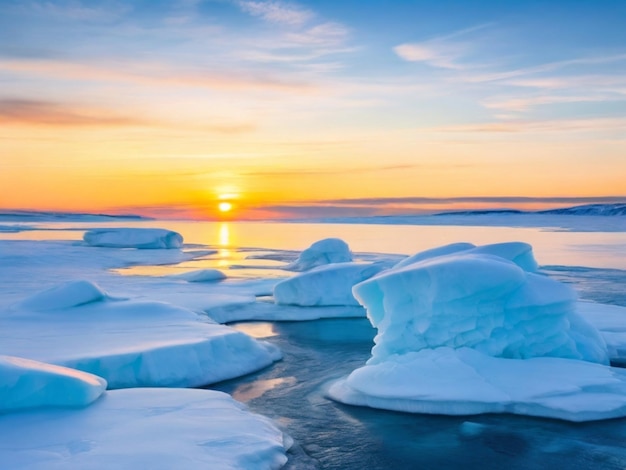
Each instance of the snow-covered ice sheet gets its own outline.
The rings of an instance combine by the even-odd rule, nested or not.
[[[43,407],[83,407],[88,405],[98,398],[106,388],[107,384],[105,380],[95,375],[68,368],[12,356],[0,356],[0,414],[21,409]]]
[[[270,420],[250,412],[242,405],[225,393],[203,390],[145,388],[109,391],[88,408],[77,410],[50,409],[26,411],[0,415],[0,464],[3,468],[36,470],[97,469],[210,469],[215,470],[264,469],[271,470],[280,468],[287,460],[285,453],[291,442]]]
[[[308,248],[303,251],[295,261],[285,266],[284,269],[295,271],[306,271],[315,267],[328,264],[335,263],[349,262],[353,260],[351,251],[347,243],[341,239],[335,238],[327,238],[314,243]]]
[[[89,230],[85,232],[83,239],[87,245],[98,247],[121,248],[156,249],[164,249],[181,248],[183,244],[183,237],[178,233],[167,229],[149,228],[106,228]]]
[[[356,284],[370,278],[384,269],[384,264],[365,264],[350,262],[336,263],[320,266],[277,283],[274,289],[274,298],[276,303],[286,305],[314,306],[359,305],[352,293],[352,287]]]
[[[626,416],[626,370],[583,361],[558,358],[507,359],[491,357],[472,349],[437,348],[390,356],[386,361],[361,367],[347,377],[332,384],[328,392],[332,398],[345,403],[399,411],[435,414],[464,415],[487,413],[509,413],[554,418],[571,421],[587,421]]]
[[[250,373],[266,366],[280,358],[280,352],[272,345],[258,341],[231,328],[213,323],[208,317],[167,303],[131,300],[117,300],[92,284],[80,281],[53,288],[16,304],[7,312],[0,316],[0,354],[12,355],[75,368],[104,377],[112,388],[159,386],[176,387],[200,386]],[[75,299],[82,300],[77,306],[71,306],[66,303],[65,292],[71,292]],[[47,309],[41,299],[46,299],[50,306],[63,308]]]

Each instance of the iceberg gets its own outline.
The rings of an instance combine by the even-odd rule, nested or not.
[[[283,267],[283,269],[300,272],[309,270],[315,267],[328,264],[335,263],[349,262],[353,260],[351,252],[347,243],[341,239],[335,238],[327,238],[313,243],[309,248],[305,249],[295,261]]]
[[[336,263],[317,267],[277,283],[274,288],[274,299],[277,304],[286,305],[311,306],[336,306],[340,305],[351,306],[356,306],[360,305],[352,294],[352,287],[356,284],[370,278],[384,269],[384,264],[367,264],[348,262],[346,263]]]
[[[83,237],[84,242],[88,245],[96,247],[119,248],[156,249],[166,249],[181,248],[183,244],[183,237],[178,233],[167,229],[149,228],[108,228],[104,229],[97,229],[86,231]]]
[[[189,387],[200,386],[244,375],[270,365],[281,357],[279,350],[274,346],[223,325],[216,324],[205,315],[163,302],[116,299],[107,295],[95,285],[85,281],[78,281],[34,295],[12,306],[8,314],[0,315],[0,354],[11,355],[68,367],[95,374],[106,379],[110,388],[145,387]],[[62,305],[66,308],[45,309],[43,299],[51,299],[51,307],[60,307],[62,298],[58,293],[71,292],[70,301]],[[75,303],[74,299],[95,301]]]
[[[353,287],[356,300],[366,307],[369,320],[378,330],[371,357],[365,365],[332,385],[328,392],[330,397],[342,402],[402,411],[449,414],[470,414],[490,412],[506,412],[576,421],[603,419],[626,415],[626,371],[610,368],[606,343],[598,331],[577,312],[576,296],[570,288],[549,278],[531,272],[537,264],[525,244],[501,244],[467,249],[461,245],[444,247],[412,257],[414,261],[379,274]]]
[[[48,407],[84,407],[96,400],[106,389],[107,383],[103,378],[87,373],[68,368],[12,356],[0,356],[0,412],[8,412],[27,408]]]
[[[26,468],[34,470],[142,468],[147,469],[246,469],[275,470],[281,468],[287,461],[286,451],[293,442],[268,419],[253,413],[225,393],[207,390],[147,388],[109,391],[89,407],[82,409],[46,409],[0,414],[0,460],[3,468]]]

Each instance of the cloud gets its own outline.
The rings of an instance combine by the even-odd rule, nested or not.
[[[513,120],[505,122],[489,122],[470,124],[419,128],[419,132],[428,133],[530,133],[573,132],[579,133],[584,132],[616,132],[621,136],[626,125],[626,118],[592,118],[588,119],[565,119],[543,120]]]
[[[469,42],[465,42],[455,41],[454,39],[470,34],[488,27],[491,24],[483,24],[457,31],[422,42],[416,43],[405,43],[394,47],[393,50],[398,56],[406,61],[413,62],[423,62],[434,67],[449,69],[463,69],[467,67],[459,62],[472,48]]]
[[[304,24],[313,18],[315,14],[309,10],[296,5],[277,1],[237,1],[236,4],[244,12],[256,17],[259,17],[268,22],[291,26],[299,26]]]
[[[301,177],[305,175],[310,176],[344,175],[348,172],[351,174],[358,174],[374,172],[391,171],[415,168],[418,165],[386,165],[362,168],[352,168],[348,169],[342,168],[290,168],[267,171],[257,171],[245,173],[245,176],[260,177]]]
[[[602,203],[624,202],[624,196],[581,197],[482,197],[462,197],[440,198],[416,197],[402,197],[368,198],[338,199],[319,202],[353,206],[382,206],[404,204],[448,205],[454,203],[483,203],[506,204],[545,203],[565,204]]]
[[[151,119],[135,116],[130,116],[118,114],[106,109],[40,100],[26,99],[0,99],[0,123],[7,125],[25,125],[69,127],[177,127],[221,134],[239,134],[256,130],[256,125],[249,123],[207,122],[194,122],[191,126],[187,123]]]
[[[527,111],[531,108],[538,106],[567,103],[598,102],[613,101],[617,100],[615,96],[602,95],[572,96],[545,95],[540,96],[521,98],[512,98],[501,100],[496,100],[486,101],[482,103],[487,108],[507,111],[522,112]]]
[[[460,77],[464,81],[474,83],[498,81],[519,77],[560,70],[567,67],[585,65],[596,65],[613,63],[626,61],[626,54],[613,54],[615,55],[585,57],[551,62],[529,67],[505,71],[487,73],[481,74],[467,75]]]
[[[425,43],[415,44],[406,43],[397,46],[393,48],[394,52],[403,59],[410,62],[424,62],[435,67],[451,69],[461,69],[464,67],[457,62],[462,56],[465,48],[461,45],[445,44],[431,44]]]
[[[262,73],[225,72],[221,73],[202,69],[176,69],[163,64],[135,64],[131,63],[110,65],[111,66],[56,60],[7,60],[0,62],[0,71],[39,76],[45,78],[49,77],[74,80],[127,82],[150,85],[161,85],[215,89],[222,90],[245,91],[266,90],[293,93],[312,93],[316,88],[310,83],[303,81],[293,80]]]
[[[151,124],[147,120],[112,114],[103,110],[79,108],[46,101],[15,99],[0,99],[0,122],[7,124],[30,124],[50,126],[142,126]]]

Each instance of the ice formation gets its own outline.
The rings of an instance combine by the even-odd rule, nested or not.
[[[352,254],[347,243],[340,239],[336,238],[327,238],[316,242],[302,252],[297,260],[284,267],[284,269],[301,272],[311,269],[318,266],[334,263],[348,262],[352,261]]]
[[[538,265],[533,254],[531,245],[521,242],[510,242],[476,246],[470,243],[461,242],[442,246],[420,252],[397,263],[394,267],[399,268],[407,266],[428,259],[453,254],[480,254],[497,256],[511,261],[526,271],[531,272],[536,272]]]
[[[0,415],[0,460],[2,468],[40,470],[84,469],[103,470],[120,468],[155,469],[246,469],[277,470],[287,462],[286,451],[292,442],[269,419],[253,414],[226,394],[214,391],[187,389],[143,389],[109,391],[89,407],[80,410],[66,409],[50,409],[34,410],[28,413],[12,413]]]
[[[36,294],[24,300],[17,305],[18,308],[35,311],[60,310],[96,302],[104,301],[110,298],[100,287],[86,280],[80,280],[76,281],[71,281],[51,288]]]
[[[188,282],[212,282],[222,280],[226,278],[226,275],[222,271],[215,269],[204,269],[200,270],[197,270],[175,275],[171,277],[184,280]]]
[[[85,232],[83,239],[87,245],[98,247],[123,248],[154,249],[165,249],[180,248],[183,243],[183,238],[179,233],[165,229],[151,228],[107,228],[105,229],[96,229]]]
[[[383,359],[392,354],[444,346],[456,348],[470,347],[492,356],[522,359],[539,356],[552,356],[608,363],[606,347],[598,332],[575,312],[576,296],[569,287],[547,277],[527,272],[513,262],[493,254],[490,245],[446,255],[431,257],[418,262],[383,273],[354,287],[354,295],[367,309],[370,320],[379,331],[372,353],[372,361]],[[498,249],[510,255],[510,251],[498,244]]]
[[[536,267],[532,253],[524,244],[513,243],[464,249],[462,245],[444,247],[413,257],[413,261],[380,274],[353,287],[355,297],[366,307],[369,320],[378,331],[368,364],[332,386],[329,393],[333,398],[349,403],[416,412],[462,414],[503,411],[573,420],[600,419],[626,415],[626,372],[609,368],[606,344],[597,330],[576,313],[576,297],[568,287],[549,278],[528,271]],[[516,392],[516,386],[526,391]]]
[[[280,282],[274,287],[274,299],[277,304],[307,306],[359,305],[352,293],[352,286],[371,277],[383,270],[383,265],[377,264],[364,264],[347,262],[320,266]]]
[[[111,388],[162,386],[167,387],[184,387],[199,386],[243,375],[265,367],[281,357],[276,347],[223,325],[216,324],[207,317],[184,308],[161,302],[129,300],[112,300],[92,302],[53,311],[25,308],[42,305],[41,298],[46,296],[58,308],[57,297],[49,292],[64,292],[61,288],[49,290],[47,294],[38,294],[15,305],[10,315],[0,315],[0,354],[12,355],[74,368],[104,377]],[[74,298],[89,299],[96,289],[93,284],[83,282],[70,284]],[[81,293],[77,286],[82,286],[85,292]]]
[[[487,413],[509,413],[553,418],[571,421],[586,421],[626,416],[626,370],[609,367],[585,361],[548,357],[537,357],[525,360],[495,358],[469,348],[436,348],[390,356],[386,361],[375,364],[369,364],[354,371],[348,377],[333,384],[329,391],[331,397],[348,404],[408,412],[435,414],[464,415]]]
[[[106,388],[107,384],[105,380],[94,375],[76,370],[17,357],[9,356],[0,356],[0,412],[7,412],[25,408],[46,407],[83,407],[90,404],[100,396]]]

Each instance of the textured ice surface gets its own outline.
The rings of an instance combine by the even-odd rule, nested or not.
[[[470,347],[492,356],[523,359],[532,357],[551,356],[608,363],[607,348],[598,332],[575,312],[576,298],[574,292],[568,287],[547,277],[527,272],[511,261],[494,255],[481,253],[474,249],[432,258],[385,272],[354,287],[354,294],[366,308],[371,322],[379,330],[372,353],[372,361],[380,361],[393,354],[430,349],[443,346],[455,348]],[[488,253],[494,250],[484,249]]]
[[[270,420],[250,412],[226,394],[209,390],[167,389],[149,389],[111,390],[89,407],[81,410],[60,410],[50,409],[0,415],[0,460],[2,468],[39,470],[70,469],[202,469],[223,470],[248,469],[271,470],[280,468],[287,460],[285,453],[291,443]]]
[[[183,243],[183,238],[179,233],[165,229],[151,228],[107,228],[90,230],[85,233],[83,239],[88,245],[98,247],[125,248],[154,249],[163,249],[180,248]]]
[[[309,271],[302,273],[280,282],[274,287],[274,299],[277,304],[307,306],[359,305],[352,293],[352,287],[356,284],[370,278],[384,269],[382,264],[364,264],[348,262],[346,263],[335,263],[317,267]]]
[[[29,310],[23,307],[30,305],[40,306],[41,293],[13,306],[9,314],[0,315],[0,354],[12,355],[75,368],[104,377],[112,388],[159,386],[174,387],[199,386],[243,375],[265,367],[281,357],[275,346],[254,339],[229,327],[216,324],[206,317],[184,308],[161,302],[106,299],[54,311]],[[94,289],[92,283],[72,283],[73,296],[86,299]],[[84,286],[85,296],[75,290],[77,286]]]
[[[438,247],[420,252],[401,261],[395,265],[395,268],[399,268],[413,264],[424,260],[451,254],[479,254],[494,255],[512,261],[523,269],[530,272],[536,272],[538,265],[533,254],[531,245],[521,242],[510,242],[476,246],[470,243],[461,242]]]
[[[26,408],[47,407],[83,407],[91,403],[99,397],[106,388],[107,384],[105,380],[94,375],[76,370],[17,357],[9,356],[0,356],[0,412],[13,411]]]
[[[577,310],[587,321],[598,329],[606,342],[611,362],[612,363],[621,367],[626,367],[626,307],[613,305],[608,305],[590,302],[581,302],[577,302]]]
[[[484,413],[510,413],[554,418],[572,421],[587,421],[626,416],[626,370],[609,367],[584,361],[556,358],[507,359],[491,357],[472,349],[437,348],[391,356],[381,363],[369,364],[354,371],[348,377],[333,384],[329,390],[329,396],[345,403],[399,411],[434,414],[464,415]]]
[[[466,414],[505,412],[578,421],[598,420],[626,415],[626,371],[609,367],[606,345],[597,329],[576,312],[576,297],[568,287],[549,278],[532,273],[536,266],[530,247],[524,244],[501,244],[466,249],[463,245],[447,246],[414,256],[410,262],[380,274],[355,286],[354,295],[367,309],[369,320],[379,330],[368,363],[332,385],[328,394],[333,398],[346,403],[401,411],[444,414]]]
[[[353,260],[351,252],[347,243],[340,239],[334,238],[327,238],[316,242],[302,252],[297,260],[284,267],[284,269],[295,271],[305,271],[318,266],[334,263],[349,262]]]

